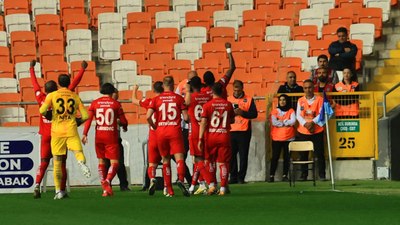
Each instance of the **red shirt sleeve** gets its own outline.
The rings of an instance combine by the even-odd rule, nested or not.
[[[33,67],[30,67],[30,76],[33,86],[33,88],[36,94],[37,91],[41,91],[41,88],[37,80],[34,69]]]
[[[119,106],[118,113],[120,122],[122,127],[123,127],[126,131],[128,122],[124,114],[124,112],[121,105],[119,104],[117,105]]]
[[[149,104],[148,108],[150,108],[154,110],[155,112],[156,110],[156,102],[158,98],[156,97],[152,99]]]
[[[68,90],[75,91],[73,90],[77,87],[81,80],[85,71],[85,69],[81,68],[78,74],[73,80],[71,84],[70,84],[68,88],[70,89]]]
[[[94,116],[93,104],[96,102],[92,103],[90,107],[89,106],[88,115],[89,115],[88,119],[85,123],[83,134],[86,135],[87,135],[91,125],[92,120]]]
[[[207,118],[207,112],[209,108],[209,104],[205,104],[203,107],[201,115],[202,118]]]

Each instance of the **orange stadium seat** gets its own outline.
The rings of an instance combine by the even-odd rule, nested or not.
[[[10,50],[9,48],[4,46],[0,46],[0,62],[10,62]]]
[[[156,59],[152,60],[148,60],[142,61],[139,65],[138,70],[140,75],[147,75],[152,76],[152,77],[154,81],[158,80],[162,80],[162,79],[165,75],[165,64],[164,60]]]
[[[186,27],[190,27],[197,26],[205,27],[207,30],[208,31],[212,25],[213,24],[212,15],[210,12],[200,11],[190,11],[185,14]]]
[[[284,57],[279,60],[281,61],[278,61],[277,66],[278,72],[281,70],[285,69],[296,70],[301,70],[302,62],[301,58],[297,57]]]
[[[35,48],[36,46],[35,33],[32,31],[13,31],[10,36],[11,48],[12,49],[20,47]]]
[[[122,100],[130,100],[132,99],[133,91],[131,90],[121,90],[118,92],[119,98],[117,99]]]
[[[245,42],[241,41],[243,42],[233,42],[231,43],[232,55],[233,55],[235,59],[240,58],[247,60],[249,60],[253,58],[254,52],[254,46],[252,42]]]
[[[0,64],[0,78],[15,78],[14,71],[14,65],[12,63],[6,62],[1,61]]]
[[[318,56],[322,54],[324,54],[328,56],[329,58],[329,54],[328,50],[329,46],[332,41],[330,40],[313,40],[315,41],[310,41],[309,55],[312,56]]]
[[[60,0],[60,13],[61,19],[63,22],[66,16],[69,17],[70,15],[79,14],[85,14],[85,4],[84,0]]]
[[[179,32],[177,28],[157,28],[153,30],[153,42],[159,44],[164,44],[173,46],[174,44],[179,42]]]
[[[168,0],[144,0],[144,6],[145,12],[149,12],[151,15],[151,23],[152,27],[155,27],[155,16],[156,12],[167,11],[171,10],[170,9],[170,1]]]
[[[301,26],[297,26],[293,27],[292,31],[292,35],[294,40],[305,40],[310,41],[317,40],[318,38],[318,27],[315,25],[305,25]]]
[[[62,17],[62,22],[64,30],[64,32],[65,32],[70,29],[88,29],[89,27],[88,18],[86,14],[82,13],[83,14],[67,14]]]
[[[36,105],[27,105],[26,112],[27,116],[26,114],[27,119],[26,119],[30,126],[39,126],[41,118],[40,114],[39,113],[39,105],[35,104]]]
[[[350,41],[357,46],[358,50],[356,56],[356,70],[359,70],[361,68],[361,64],[363,52],[362,53],[363,47],[363,41],[361,40],[355,39],[354,39],[350,40]]]
[[[255,9],[259,9],[263,10],[267,9],[277,10],[281,8],[281,6],[282,0],[255,0]]]
[[[212,58],[213,59],[198,59],[194,61],[194,68],[197,72],[201,79],[206,71],[210,71],[216,76],[218,75],[219,71],[219,62],[216,60]]]
[[[247,10],[243,11],[243,26],[255,28],[256,27],[260,28],[264,30],[267,25],[267,12],[264,10]]]
[[[231,27],[213,27],[209,29],[210,41],[213,42],[223,42],[221,43],[231,42],[231,43],[235,42],[235,28]]]
[[[252,42],[250,43],[262,42],[265,35],[264,36],[265,27],[263,28],[256,26],[249,25],[247,26],[243,26],[239,28],[238,35],[238,41],[245,42]]]
[[[167,75],[171,75],[179,82],[187,78],[187,74],[192,70],[191,67],[191,61],[189,60],[173,60],[166,62],[166,73]]]
[[[39,58],[40,62],[43,63],[59,61],[64,61],[64,46],[62,45],[44,45],[46,46],[41,46],[39,50],[40,57]]]
[[[363,8],[358,11],[358,23],[371,23],[375,25],[375,38],[380,38],[382,34],[382,17],[383,13],[382,12],[382,8]]]
[[[36,35],[38,36],[39,33],[45,30],[60,30],[61,28],[61,24],[60,17],[59,15],[47,14],[39,14],[41,15],[36,15],[35,19]]]
[[[92,61],[87,61],[88,65],[82,78],[76,89],[76,92],[87,91],[95,90],[98,91],[100,87],[99,82],[100,84],[99,79],[97,75],[96,74],[96,63]],[[75,62],[71,62],[71,77],[75,78],[81,69],[81,65],[82,61],[73,61]]]
[[[132,12],[127,14],[127,29],[130,30],[135,30],[144,29],[151,30],[152,28],[152,17],[151,13],[147,12]]]
[[[337,24],[348,28],[353,22],[353,10],[350,8],[335,8],[329,10],[329,24],[334,25],[332,24]]]
[[[280,41],[267,41],[263,42],[259,42],[255,44],[255,57],[258,58],[268,58],[275,61],[279,60],[281,56],[281,49],[282,49]]]
[[[247,70],[251,73],[256,74],[269,74],[274,72],[275,68],[275,62],[269,58],[255,58],[250,60],[249,59],[249,64],[248,66],[249,70]]]
[[[4,31],[5,29],[4,16],[0,15],[0,31]]]
[[[39,33],[38,34],[38,41],[39,49],[44,46],[53,46],[55,45],[60,46],[64,46],[64,34],[62,31],[58,30],[43,30]]]
[[[127,29],[125,32],[125,43],[128,44],[140,44],[144,45],[152,43],[151,42],[151,28],[137,28],[133,29]]]
[[[21,46],[23,47],[14,47],[12,50],[12,61],[14,64],[20,62],[29,62],[32,60],[36,60],[36,47],[29,48],[25,46]]]
[[[91,23],[91,27],[93,27],[97,28],[98,26],[97,22],[98,18],[98,14],[102,13],[111,12],[115,12],[115,1],[105,0],[91,0],[90,3],[90,11]]]
[[[337,24],[332,24],[330,25],[324,25],[322,28],[322,39],[328,41],[336,41],[338,39],[337,34],[336,32],[338,28],[342,27],[341,25]]]
[[[283,9],[290,9],[294,10],[298,13],[301,9],[305,9],[308,8],[308,0],[283,0]]]
[[[51,80],[57,81],[60,74],[69,74],[69,70],[68,65],[65,61],[58,61],[54,62],[45,62],[41,64],[42,66],[42,71],[44,78],[46,81]]]
[[[266,116],[267,108],[267,101],[265,100],[257,99],[255,102],[258,114],[257,118],[254,120],[258,121],[262,121],[265,122],[267,115]],[[272,92],[270,93],[276,93],[276,91]]]
[[[21,97],[23,102],[35,102],[36,100],[34,91],[32,86],[32,82],[30,77],[26,78],[21,78],[20,77],[19,82]],[[41,88],[43,88],[45,83],[43,78],[37,78],[37,80]]]
[[[225,0],[199,0],[198,3],[201,11],[205,11],[210,13],[213,14],[215,10],[216,11],[223,10],[225,9]]]
[[[339,7],[340,8],[354,8],[352,9],[358,8],[362,8],[363,6],[363,0],[338,0],[337,4]]]
[[[19,14],[28,14],[30,9],[29,7],[28,0],[4,0],[4,15]]]
[[[122,61],[123,60],[134,60],[140,62],[145,60],[145,45],[141,44],[124,44],[120,46],[120,52]]]
[[[20,93],[0,93],[0,98],[2,102],[21,102],[21,97]]]
[[[166,61],[171,60],[173,59],[174,55],[172,48],[170,45],[166,45],[161,43],[160,44],[156,43],[152,43],[145,46],[146,56],[147,59],[150,60],[156,60],[158,59]]]
[[[205,59],[217,59],[226,58],[226,53],[225,44],[221,42],[208,42],[202,44],[202,58]]]
[[[283,9],[275,11],[271,15],[270,20],[270,24],[273,25],[282,25],[289,26],[293,27],[294,25],[299,23],[299,11],[297,11],[293,8],[286,8],[288,9]]]
[[[2,126],[5,127],[16,127],[29,126],[29,123],[27,122],[6,122],[2,123]]]

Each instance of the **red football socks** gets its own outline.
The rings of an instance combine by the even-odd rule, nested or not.
[[[186,171],[185,164],[184,160],[177,160],[177,169],[178,177],[179,181],[184,182],[185,172]]]

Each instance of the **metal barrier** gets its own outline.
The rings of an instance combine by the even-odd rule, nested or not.
[[[386,102],[387,97],[386,96],[395,90],[399,87],[400,87],[400,83],[398,83],[383,94],[383,117],[386,117],[387,107],[387,100]]]

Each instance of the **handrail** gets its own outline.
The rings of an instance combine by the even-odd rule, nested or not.
[[[385,119],[386,115],[386,96],[399,87],[400,87],[400,82],[388,90],[383,94],[383,116]]]

